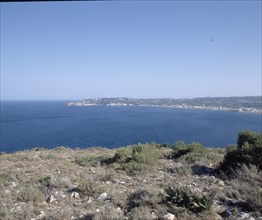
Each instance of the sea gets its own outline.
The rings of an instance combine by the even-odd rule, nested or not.
[[[65,101],[1,101],[0,133],[0,151],[8,153],[40,147],[47,148],[54,148],[59,146],[63,146],[73,148],[88,148],[98,146],[112,148],[149,142],[168,143],[172,146],[176,141],[181,140],[187,143],[195,142],[199,142],[208,147],[214,147],[223,148],[230,144],[236,144],[238,134],[241,130],[250,129],[258,132],[262,131],[262,114],[208,110],[180,109],[160,107],[114,106],[90,106],[86,107],[74,106],[67,106]]]

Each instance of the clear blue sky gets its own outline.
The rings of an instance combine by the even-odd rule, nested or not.
[[[261,1],[145,1],[141,2],[119,1],[100,1],[96,2],[67,2],[1,3],[1,100],[12,99],[18,100],[29,99],[77,99],[101,97],[157,97],[187,98],[213,96],[236,96],[261,95]]]

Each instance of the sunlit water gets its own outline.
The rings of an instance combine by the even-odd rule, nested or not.
[[[143,143],[152,141],[173,144],[178,140],[183,140],[187,143],[194,141],[200,142],[206,146],[211,147],[223,147],[236,142],[238,132],[244,129],[250,129],[261,132],[261,115],[249,113],[241,113],[225,111],[193,110],[167,108],[149,107],[111,107],[101,106],[79,107],[69,107],[65,105],[65,101],[6,101],[1,102],[1,151],[10,152],[38,147],[52,148],[57,146],[78,147],[84,148],[94,146],[100,146],[112,148],[132,144]]]

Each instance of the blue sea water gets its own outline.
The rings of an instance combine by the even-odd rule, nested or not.
[[[35,147],[53,148],[58,146],[77,147],[85,148],[95,146],[101,146],[111,148],[152,141],[173,144],[178,140],[183,140],[187,143],[194,141],[200,142],[206,146],[211,147],[225,147],[236,142],[238,132],[244,129],[250,129],[261,132],[261,128],[262,116],[258,114],[223,111],[197,110],[167,108],[151,107],[120,107],[98,106],[82,107],[66,106],[66,101],[1,101],[1,116],[0,120],[1,130],[0,151],[9,153],[19,150],[29,149]]]

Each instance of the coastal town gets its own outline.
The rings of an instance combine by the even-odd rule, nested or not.
[[[221,110],[239,112],[262,113],[262,98],[259,96],[254,96],[250,97],[212,97],[188,99],[174,99],[170,98],[154,99],[144,99],[122,98],[106,98],[86,99],[79,101],[65,103],[69,106],[134,106],[157,107],[163,107],[183,109],[192,109],[215,110]]]

